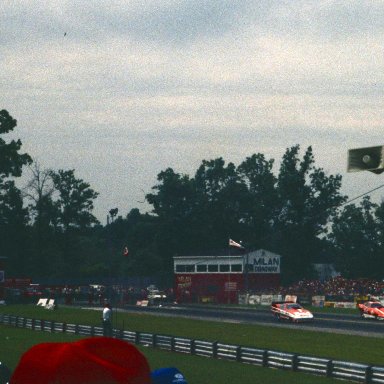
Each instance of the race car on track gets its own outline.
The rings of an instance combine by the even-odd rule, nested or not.
[[[273,302],[271,307],[271,311],[278,320],[288,320],[292,322],[298,322],[313,321],[313,314],[308,310],[303,308],[300,304],[293,302]]]
[[[384,320],[384,307],[382,303],[378,301],[369,301],[362,303],[358,304],[358,308],[360,311],[362,318],[373,318],[379,320]]]

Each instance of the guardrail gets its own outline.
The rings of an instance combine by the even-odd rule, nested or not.
[[[169,351],[233,361],[266,367],[290,370],[345,380],[367,383],[373,383],[384,384],[384,367],[335,360],[297,354],[222,343],[217,341],[209,341],[142,332],[113,329],[114,336],[137,345],[153,347]],[[11,315],[0,314],[0,324],[41,331],[56,333],[64,333],[88,336],[103,336],[103,327],[72,324],[36,319],[25,318]]]

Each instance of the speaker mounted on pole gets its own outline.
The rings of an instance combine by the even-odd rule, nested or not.
[[[375,146],[373,147],[368,147],[362,148],[352,149],[348,151],[348,161],[347,172],[369,171],[378,174],[384,172],[384,146]]]

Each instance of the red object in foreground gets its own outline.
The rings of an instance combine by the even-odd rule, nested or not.
[[[151,384],[150,368],[144,355],[134,346],[122,340],[104,337],[95,337],[67,343],[47,343],[37,344],[24,353],[11,378],[11,384],[47,384],[51,383],[60,384],[114,384],[118,383],[133,384]]]

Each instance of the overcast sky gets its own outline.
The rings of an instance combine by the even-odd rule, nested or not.
[[[0,109],[6,109],[19,123],[13,134],[23,140],[22,152],[27,152],[45,168],[74,169],[76,177],[86,180],[100,194],[95,203],[95,215],[104,223],[109,209],[117,207],[123,217],[134,207],[143,212],[151,208],[140,202],[155,184],[158,173],[170,166],[177,172],[193,176],[202,160],[220,157],[237,165],[254,153],[260,153],[279,162],[287,147],[300,143],[303,152],[308,145],[313,145],[316,163],[329,174],[343,174],[343,192],[352,198],[384,183],[384,176],[368,172],[346,173],[347,149],[384,144],[384,2],[377,0],[316,1],[158,0],[139,1],[23,0],[2,0],[0,16]],[[379,199],[384,194],[381,190],[371,196]]]

